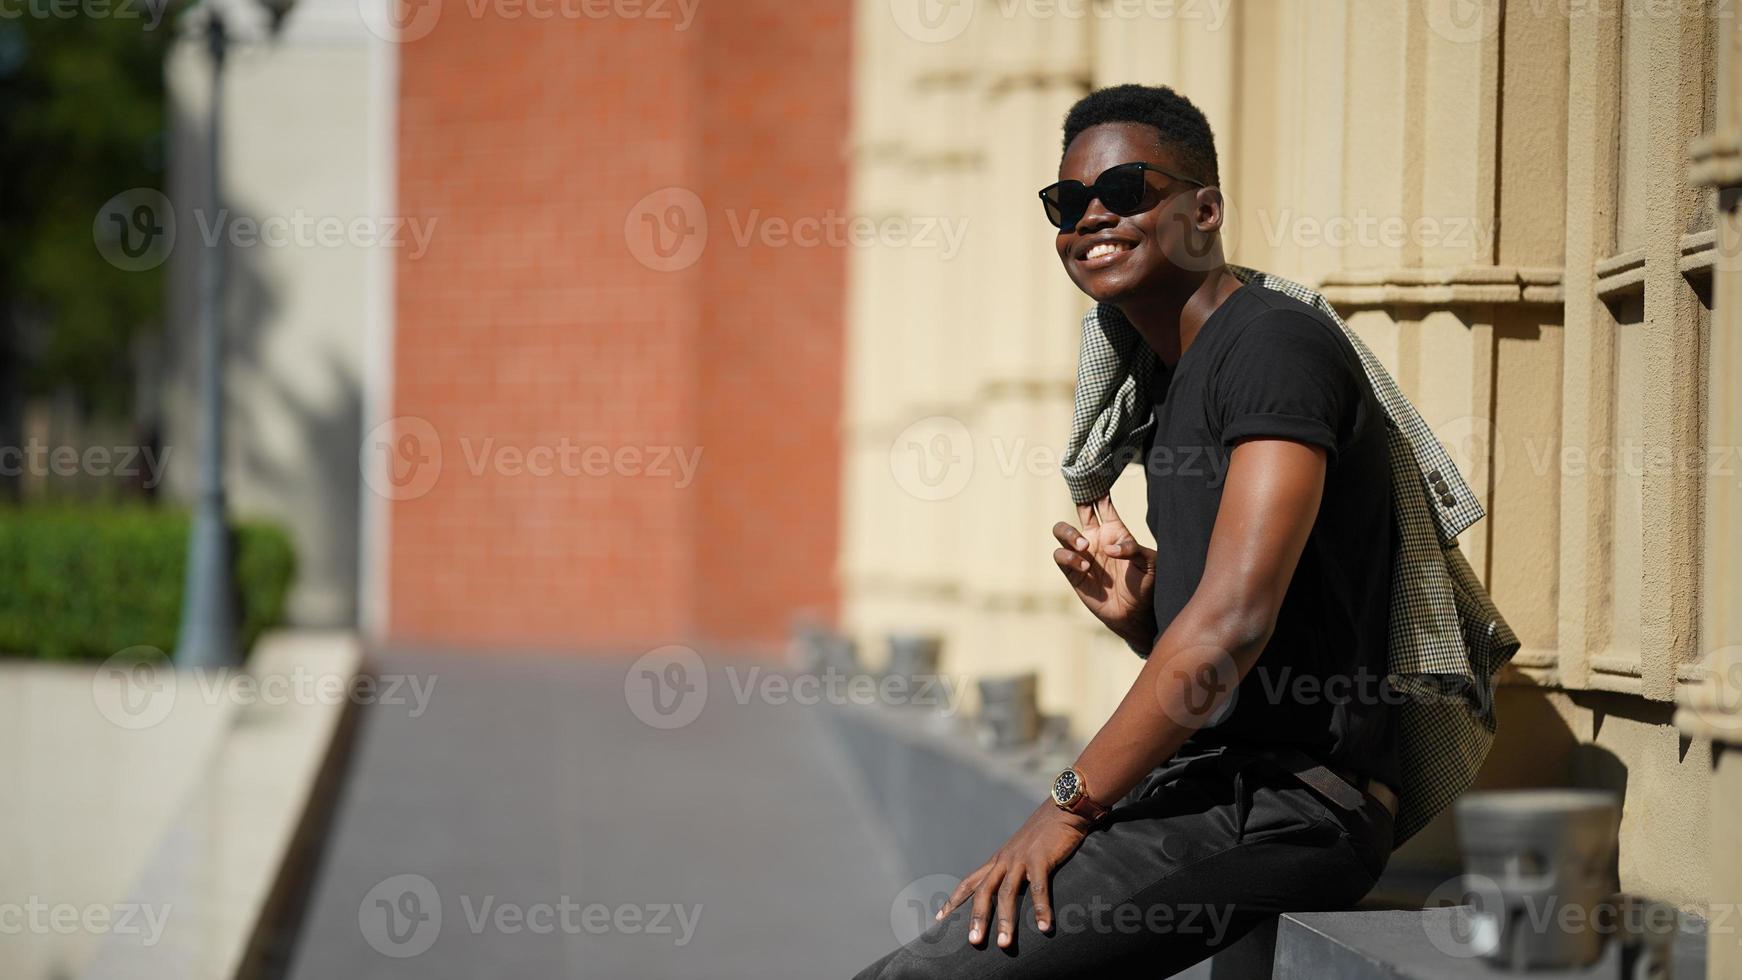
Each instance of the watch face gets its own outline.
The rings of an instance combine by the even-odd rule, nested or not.
[[[1066,769],[1056,778],[1053,788],[1053,795],[1056,802],[1062,805],[1067,805],[1072,802],[1081,789],[1078,776],[1074,770]]]

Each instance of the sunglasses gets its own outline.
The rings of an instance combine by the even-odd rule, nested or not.
[[[1048,186],[1039,192],[1048,220],[1056,227],[1062,230],[1073,228],[1079,223],[1093,200],[1099,199],[1108,211],[1123,216],[1138,214],[1155,206],[1163,198],[1150,196],[1145,173],[1152,172],[1199,187],[1207,186],[1203,182],[1142,162],[1133,162],[1114,166],[1101,173],[1091,186],[1076,180],[1063,180]]]

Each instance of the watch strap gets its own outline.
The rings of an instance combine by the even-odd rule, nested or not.
[[[1097,802],[1085,789],[1069,807],[1069,812],[1087,819],[1094,823],[1098,823],[1108,816],[1111,810]]]

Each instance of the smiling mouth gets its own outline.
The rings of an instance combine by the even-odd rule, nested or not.
[[[1132,249],[1133,245],[1123,242],[1103,242],[1097,244],[1087,251],[1080,261],[1083,266],[1089,268],[1099,268],[1117,261],[1126,253]]]

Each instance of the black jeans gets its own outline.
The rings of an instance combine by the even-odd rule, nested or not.
[[[1359,813],[1330,803],[1271,760],[1235,749],[1170,760],[1146,778],[1053,876],[1054,923],[1050,935],[1037,931],[1026,889],[1019,905],[1017,934],[1009,950],[968,945],[968,902],[926,933],[863,970],[857,980],[1048,978],[1077,976],[1165,978],[1218,952],[1277,912],[1349,909],[1371,889],[1390,856],[1393,817],[1371,796]],[[987,841],[988,856],[1002,842]]]

